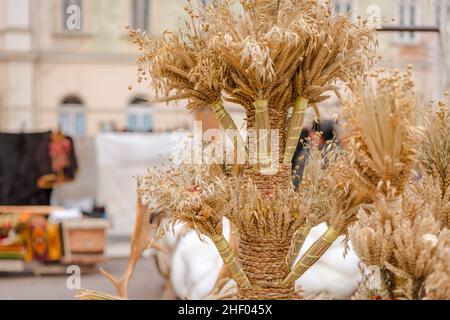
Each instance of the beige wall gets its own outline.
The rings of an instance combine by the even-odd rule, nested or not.
[[[0,130],[9,131],[56,129],[58,122],[58,109],[62,99],[68,95],[77,95],[84,101],[87,115],[88,134],[93,135],[98,132],[101,121],[111,121],[122,128],[126,123],[126,106],[133,96],[144,95],[151,98],[151,93],[143,87],[137,87],[130,93],[127,88],[132,83],[136,73],[136,50],[128,41],[124,26],[130,24],[131,1],[127,0],[84,0],[83,10],[84,28],[82,32],[62,32],[60,0],[0,0]],[[425,101],[439,95],[444,89],[439,80],[448,71],[442,65],[439,42],[437,34],[420,34],[418,43],[410,44],[398,43],[398,33],[380,33],[380,53],[383,57],[382,66],[406,67],[409,63],[414,64],[419,96]],[[159,36],[165,28],[176,28],[181,22],[177,17],[183,14],[184,0],[152,0],[150,34]],[[158,131],[190,123],[194,117],[186,113],[181,105],[174,109],[170,108],[155,107],[155,120]],[[363,16],[368,16],[367,9],[374,5],[379,6],[382,16],[388,20],[397,17],[397,0],[353,0],[355,11]],[[433,1],[417,0],[421,3],[420,24],[430,25],[435,21],[431,6]]]
[[[58,127],[58,110],[63,98],[69,95],[79,96],[85,104],[88,136],[98,133],[101,122],[112,122],[120,128],[126,127],[127,107],[134,96],[145,96],[151,99],[151,92],[144,87],[140,87],[133,83],[136,74],[136,49],[129,43],[125,26],[130,24],[131,14],[131,0],[95,0],[83,1],[83,30],[79,32],[68,32],[63,30],[62,25],[63,14],[60,0],[0,0],[0,130],[9,131],[29,131],[55,129]],[[183,11],[179,4],[184,1],[168,0],[170,1],[151,1],[150,34],[159,34],[167,27],[176,28],[179,22],[175,15]],[[154,105],[155,130],[164,130],[188,126],[195,117],[184,110],[183,105],[170,107]],[[129,92],[128,87],[131,83],[136,89]]]

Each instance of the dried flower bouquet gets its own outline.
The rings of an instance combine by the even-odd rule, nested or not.
[[[332,151],[325,157],[317,150],[312,152],[300,191],[294,190],[291,181],[291,161],[298,142],[307,108],[327,99],[330,91],[338,92],[337,83],[351,87],[354,79],[362,79],[374,60],[376,44],[375,31],[363,20],[352,21],[349,16],[333,16],[330,2],[324,1],[298,0],[241,0],[240,13],[233,7],[234,1],[217,0],[207,7],[195,7],[189,0],[186,8],[189,18],[184,28],[178,32],[166,32],[161,39],[152,39],[138,31],[130,31],[131,38],[141,51],[138,81],[148,76],[152,89],[159,98],[167,100],[187,100],[189,109],[210,107],[225,130],[237,128],[221,101],[237,103],[245,109],[247,116],[247,131],[256,131],[255,156],[250,148],[243,174],[230,174],[225,165],[213,164],[194,165],[188,164],[160,169],[152,168],[145,178],[144,193],[156,202],[158,208],[171,210],[174,221],[182,222],[212,240],[238,285],[238,297],[242,299],[292,299],[297,297],[293,283],[317,261],[339,236],[346,233],[349,225],[356,219],[357,208],[368,199],[367,195],[357,191],[352,179],[337,183],[338,176],[343,177],[352,174],[345,167],[345,155]],[[294,266],[295,259],[310,229],[321,222],[329,223],[329,229]],[[230,219],[238,234],[238,249],[235,253],[222,235],[222,220],[225,216]]]
[[[382,69],[371,75],[374,81],[362,87],[355,93],[354,97],[345,103],[344,109],[347,119],[347,127],[350,133],[351,168],[355,182],[360,185],[360,189],[370,191],[371,199],[359,209],[358,219],[351,231],[352,243],[363,264],[364,275],[355,298],[360,299],[450,299],[449,283],[450,279],[449,266],[450,254],[448,224],[449,206],[448,189],[450,157],[449,105],[441,101],[436,111],[431,108],[422,111],[425,121],[420,125],[417,120],[417,109],[412,80],[412,68],[402,75],[397,69],[386,73]],[[413,171],[414,165],[418,159],[424,176],[420,178]]]

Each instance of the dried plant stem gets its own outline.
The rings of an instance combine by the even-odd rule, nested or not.
[[[258,149],[258,162],[262,168],[270,167],[271,164],[270,147],[271,142],[269,109],[267,100],[258,100],[254,102],[255,112],[255,119],[256,141],[256,145]]]
[[[305,118],[306,111],[308,107],[308,100],[301,97],[298,97],[295,102],[292,115],[289,123],[287,136],[286,140],[286,144],[283,163],[287,165],[291,163],[293,157],[299,141]]]
[[[151,238],[151,230],[157,227],[157,226],[150,224],[150,215],[151,215],[148,204],[142,202],[142,191],[140,190],[141,180],[138,180],[138,194],[137,199],[136,220],[134,230],[132,235],[130,253],[127,266],[121,278],[119,280],[101,267],[100,271],[103,275],[112,282],[121,298],[128,298],[128,284],[133,275],[137,263],[143,252],[148,249],[154,246],[154,239]]]
[[[305,224],[294,234],[290,251],[287,258],[288,258],[288,263],[291,267],[293,265],[300,251],[303,246],[305,240],[310,232],[312,228],[310,224]]]
[[[283,281],[283,284],[293,283],[317,262],[336,240],[340,234],[333,228],[329,227],[322,237],[315,242],[302,257],[295,265],[290,272]]]
[[[223,235],[212,235],[211,239],[215,245],[224,263],[230,271],[233,277],[239,286],[240,287],[250,287],[250,282],[245,273],[242,267],[237,260],[235,255],[234,255],[233,251],[228,242]]]
[[[228,112],[225,108],[222,101],[218,101],[211,106],[211,109],[217,120],[226,132],[230,140],[234,142],[239,147],[245,146],[245,143],[238,131],[237,127],[234,121]]]
[[[83,300],[100,300],[104,301],[111,300],[128,300],[123,298],[104,293],[95,291],[93,290],[85,290],[81,289],[83,290],[79,290],[75,296],[76,299]]]
[[[224,280],[227,279],[229,280],[232,276],[230,271],[228,267],[224,264],[221,269],[215,283],[213,290],[212,289],[211,295],[216,291],[214,290],[220,291],[225,284]],[[237,254],[238,246],[238,241],[234,225],[230,224],[229,242],[229,244],[233,251],[235,255]]]

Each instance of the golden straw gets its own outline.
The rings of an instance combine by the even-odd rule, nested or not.
[[[81,300],[100,300],[104,301],[113,300],[127,300],[127,299],[119,297],[105,293],[99,292],[98,291],[81,289],[76,293],[75,298]]]
[[[225,265],[227,266],[236,282],[241,287],[250,287],[250,282],[245,273],[242,267],[237,260],[234,254],[232,249],[227,241],[223,235],[212,235],[211,239],[215,245]]]
[[[256,144],[258,149],[258,153],[259,163],[262,167],[270,167],[271,162],[270,151],[270,143],[271,145],[270,136],[271,138],[270,129],[270,121],[268,105],[268,100],[258,100],[254,102],[255,112],[255,127],[257,139]]]
[[[303,246],[304,242],[309,234],[312,228],[310,224],[305,224],[295,233],[292,240],[292,244],[291,249],[288,256],[288,264],[291,265],[294,263],[300,251]]]
[[[316,263],[335,241],[339,237],[339,233],[333,228],[329,227],[322,237],[315,242],[308,250],[296,264],[288,275],[283,281],[284,285],[294,282]]]
[[[308,100],[300,97],[297,98],[293,109],[293,113],[289,123],[288,131],[287,135],[284,159],[283,163],[287,165],[291,163],[293,157],[297,147],[303,127],[306,111],[308,107]]]
[[[211,106],[211,109],[217,120],[226,132],[230,140],[237,144],[237,146],[245,146],[245,143],[240,134],[234,121],[228,112],[225,108],[222,101],[218,101]]]

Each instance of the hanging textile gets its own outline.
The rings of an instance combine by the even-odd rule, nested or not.
[[[52,132],[45,132],[43,133],[11,134],[7,133],[0,133],[0,205],[16,205],[20,206],[35,205],[49,205],[51,194],[54,184],[67,181],[73,180],[77,169],[77,165],[75,153],[71,139],[68,137],[63,150],[68,152],[64,155],[64,165],[58,179],[58,173],[54,169],[63,162],[61,161],[56,164],[52,161],[51,152]]]
[[[51,190],[43,190],[37,187],[37,182],[40,176],[52,173],[51,162],[48,150],[50,141],[50,132],[45,133],[25,134],[10,134],[0,133],[0,205],[49,205]]]

